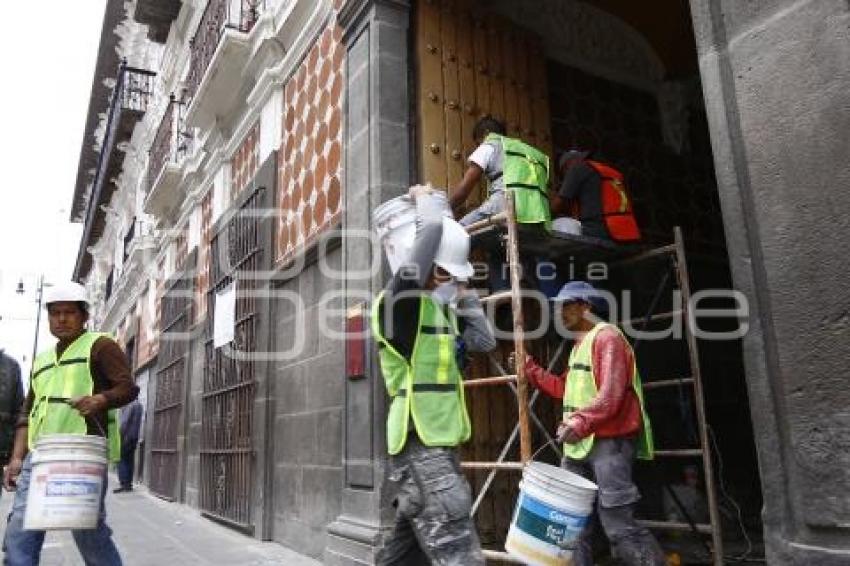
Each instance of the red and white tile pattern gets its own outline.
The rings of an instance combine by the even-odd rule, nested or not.
[[[158,353],[159,345],[159,338],[161,333],[162,323],[162,299],[165,289],[165,277],[166,259],[164,256],[159,262],[157,268],[156,284],[154,302],[154,321],[153,328],[154,342],[152,348],[154,354]]]
[[[195,321],[200,322],[205,318],[207,310],[207,299],[206,295],[209,288],[210,276],[210,256],[212,204],[213,190],[209,190],[203,199],[201,205],[201,235],[198,254],[198,266],[195,289]]]
[[[247,186],[259,168],[259,144],[260,126],[258,121],[250,130],[232,157],[231,166],[231,194],[230,202],[232,203],[243,189]]]
[[[182,269],[185,264],[186,259],[188,255],[188,244],[187,233],[188,227],[184,226],[179,232],[175,241],[175,251],[174,272]]]
[[[158,346],[157,341],[157,330],[153,319],[155,315],[151,310],[151,295],[156,293],[155,288],[149,284],[146,289],[142,294],[138,301],[137,310],[139,318],[139,325],[137,346],[138,356],[138,366],[142,366],[146,364],[156,355]]]
[[[278,183],[280,217],[278,221],[276,260],[283,262],[310,245],[318,236],[339,221],[341,208],[342,106],[344,47],[341,42],[341,31],[332,17],[331,22],[311,48],[299,67],[284,87],[283,118]]]

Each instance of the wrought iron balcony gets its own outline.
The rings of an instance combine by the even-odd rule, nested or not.
[[[156,184],[166,165],[170,164],[177,165],[191,150],[192,137],[185,124],[185,104],[171,95],[170,100],[151,146],[147,170],[148,192]]]
[[[125,265],[134,253],[148,249],[153,246],[153,240],[154,230],[153,226],[149,221],[134,219],[128,228],[123,239],[123,261]]]
[[[254,26],[265,8],[265,0],[209,0],[194,36],[190,42],[191,59],[187,82],[187,91],[189,98],[194,97],[213,58],[220,42],[226,30],[230,29],[248,34]]]
[[[145,212],[157,217],[165,215],[178,203],[179,197],[177,187],[181,178],[181,162],[190,154],[193,140],[185,121],[186,105],[172,95],[156,134],[149,152],[147,175],[147,193],[144,205]]]
[[[106,220],[99,207],[109,202],[116,188],[113,180],[119,176],[123,168],[125,152],[118,148],[124,142],[129,141],[136,125],[144,115],[153,96],[155,72],[130,67],[124,62],[120,66],[107,111],[106,126],[95,171],[87,206],[83,234],[74,271],[75,276],[79,277],[89,272],[91,265],[91,257],[87,249],[102,235]]]

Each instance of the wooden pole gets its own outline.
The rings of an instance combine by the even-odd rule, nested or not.
[[[691,326],[692,316],[690,309],[690,284],[685,252],[684,241],[680,227],[676,226],[674,232],[676,263],[676,274],[682,295],[686,339],[688,344],[695,397],[694,402],[697,412],[700,439],[710,520],[712,525],[713,559],[714,566],[723,566],[723,549],[719,510],[718,510],[712,461],[707,428],[697,339]]]
[[[509,263],[512,294],[511,300],[513,319],[513,330],[515,349],[517,388],[518,416],[520,431],[520,453],[522,464],[531,459],[532,449],[531,430],[528,411],[528,385],[524,369],[526,354],[524,340],[524,325],[521,296],[520,273],[520,266],[518,248],[518,234],[515,211],[514,192],[507,189],[505,201],[506,205],[507,245],[507,258]]]

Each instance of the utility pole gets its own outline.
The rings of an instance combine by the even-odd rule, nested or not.
[[[35,330],[33,342],[32,356],[30,362],[33,366],[37,352],[37,348],[40,325],[41,312],[43,299],[44,281],[44,276],[42,273],[39,277],[39,283],[36,291],[37,295],[36,301],[37,305],[37,309],[35,321]],[[25,293],[23,279],[20,279],[16,291],[17,294],[23,295]]]

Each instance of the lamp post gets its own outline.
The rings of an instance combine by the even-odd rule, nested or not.
[[[32,353],[31,364],[34,365],[37,352],[37,346],[40,327],[40,323],[44,286],[50,286],[49,282],[45,285],[43,273],[39,277],[39,282],[36,290],[37,296],[36,302],[37,306],[35,330]],[[16,291],[17,294],[23,295],[25,291],[23,279],[20,279],[17,286]]]

